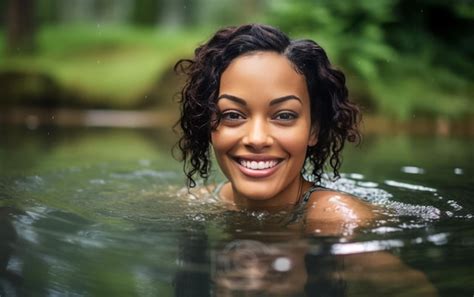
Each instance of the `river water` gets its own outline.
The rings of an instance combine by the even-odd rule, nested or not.
[[[384,210],[385,215],[369,227],[358,229],[339,237],[306,234],[279,224],[292,210],[277,213],[229,210],[211,193],[203,190],[189,194],[185,187],[181,164],[173,159],[170,152],[176,137],[168,130],[135,129],[45,128],[30,130],[17,127],[1,128],[0,151],[0,296],[438,296],[472,296],[474,292],[474,199],[474,139],[458,137],[410,136],[404,134],[367,136],[360,147],[346,149],[344,156],[343,177],[336,182],[325,180],[326,186],[354,194]],[[223,178],[216,167],[210,184],[219,183]]]

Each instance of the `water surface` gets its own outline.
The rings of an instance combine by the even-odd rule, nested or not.
[[[301,296],[317,294],[323,296],[428,296],[435,292],[442,296],[471,296],[474,292],[473,256],[474,172],[473,138],[419,137],[401,135],[367,136],[360,148],[348,148],[344,156],[343,177],[336,182],[324,181],[327,186],[354,194],[383,209],[387,216],[368,227],[340,237],[320,236],[297,231],[281,224],[289,212],[230,211],[210,193],[203,191],[192,196],[185,188],[181,165],[169,156],[175,135],[166,130],[78,129],[43,128],[35,130],[11,128],[1,130],[0,155],[0,296],[242,296]],[[222,181],[216,167],[211,183]]]

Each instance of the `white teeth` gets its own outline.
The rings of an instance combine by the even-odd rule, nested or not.
[[[276,160],[266,161],[252,161],[240,160],[240,164],[245,167],[254,170],[258,170],[267,169],[276,166],[278,162]]]

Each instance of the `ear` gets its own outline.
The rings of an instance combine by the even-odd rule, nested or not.
[[[319,129],[319,127],[317,126],[313,126],[311,129],[310,134],[308,140],[308,146],[310,146],[311,147],[316,145],[318,141]]]

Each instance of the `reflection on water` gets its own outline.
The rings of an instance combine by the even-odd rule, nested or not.
[[[354,194],[382,209],[385,215],[370,226],[343,237],[327,237],[323,233],[303,234],[302,229],[286,225],[291,209],[274,212],[229,210],[210,193],[204,190],[194,195],[185,189],[179,164],[168,157],[173,137],[161,131],[99,130],[59,130],[55,131],[7,131],[0,145],[0,296],[62,295],[83,296],[389,296],[470,296],[474,290],[471,263],[474,244],[473,223],[474,206],[471,198],[474,193],[472,139],[388,137],[368,138],[362,148],[349,150],[345,156],[344,176],[336,182],[325,180],[325,186]]]

